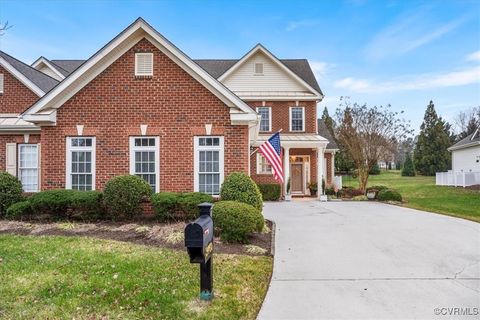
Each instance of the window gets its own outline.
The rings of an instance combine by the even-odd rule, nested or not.
[[[290,110],[290,131],[304,131],[304,107],[291,107]]]
[[[136,53],[135,56],[135,76],[152,76],[153,74],[153,53]]]
[[[34,144],[20,144],[18,151],[19,155],[18,166],[18,170],[19,178],[22,184],[24,192],[38,192],[38,173],[38,145]]]
[[[95,153],[96,141],[94,137],[69,137],[67,140],[67,170],[66,185],[67,189],[71,189],[84,191],[95,190]]]
[[[224,142],[223,137],[195,137],[194,146],[194,190],[198,192],[202,192],[213,195],[220,195],[220,187],[223,181],[224,175]]]
[[[152,188],[154,192],[159,192],[159,137],[130,137],[130,174],[138,176],[142,178],[148,182]]]
[[[257,109],[256,109],[258,114],[261,115],[260,130],[261,131],[266,132],[270,132],[271,130],[271,107],[257,107]]]
[[[263,75],[263,63],[255,63],[254,66],[254,73],[257,75]]]
[[[0,74],[0,94],[3,94],[4,92],[4,75],[2,74]]]
[[[272,174],[272,168],[271,166],[266,159],[261,153],[257,152],[257,174]]]

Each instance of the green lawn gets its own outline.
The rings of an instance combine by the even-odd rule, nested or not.
[[[0,235],[0,319],[193,319],[254,319],[260,307],[267,289],[272,269],[272,258],[219,254],[214,257],[214,290],[215,298],[211,304],[198,301],[199,279],[199,266],[189,264],[186,252],[169,250],[112,241],[75,237],[43,237]]]
[[[384,185],[398,190],[402,195],[406,201],[405,206],[412,208],[454,216],[480,222],[480,192],[461,188],[438,186],[435,185],[435,177],[428,176],[402,177],[399,171],[382,171],[381,175],[371,175],[369,179],[368,185]],[[358,187],[358,182],[350,177],[343,176],[343,184],[346,186]]]

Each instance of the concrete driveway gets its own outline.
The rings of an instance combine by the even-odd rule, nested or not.
[[[288,202],[266,203],[264,212],[266,217],[276,222],[276,232],[274,270],[269,290],[259,315],[260,319],[480,319],[480,224],[460,219],[394,206],[369,202],[342,202],[294,201]]]

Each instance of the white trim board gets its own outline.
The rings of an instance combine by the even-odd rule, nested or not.
[[[0,56],[0,65],[3,67],[23,84],[38,96],[41,97],[45,95],[45,92],[43,91],[36,85],[16,69],[9,63],[4,59]]]
[[[42,63],[43,64],[50,69],[53,73],[57,75],[60,79],[59,81],[63,80],[66,77],[60,72],[59,72],[57,68],[55,68],[49,60],[42,56],[35,61],[35,62],[31,64],[31,67],[36,68],[34,69],[40,70],[39,65],[40,67]]]

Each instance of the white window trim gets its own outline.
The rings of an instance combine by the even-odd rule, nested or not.
[[[27,192],[32,193],[39,192],[40,186],[40,145],[38,144],[33,144],[23,143],[17,145],[18,151],[17,164],[17,168],[18,172],[17,176],[20,181],[21,177],[21,176],[20,172],[22,168],[20,166],[21,158],[21,154],[20,150],[22,146],[36,146],[37,150],[37,168],[36,166],[37,172],[37,189],[32,191],[24,191]],[[22,184],[22,189],[23,187],[23,182]]]
[[[219,175],[220,173],[219,182],[220,187],[224,180],[224,136],[195,136],[194,139],[194,191],[199,193],[199,151],[219,151]],[[219,146],[199,146],[199,138],[219,138]],[[212,195],[214,196],[220,196],[219,195]]]
[[[0,94],[3,94],[4,92],[4,74],[0,74]]]
[[[261,108],[267,108],[269,111],[269,129],[268,131],[264,131],[260,130],[260,132],[271,132],[272,130],[272,108],[270,107],[264,106],[260,106],[262,107],[256,107],[256,111],[258,114],[258,110]],[[260,128],[261,130],[261,127]]]
[[[153,53],[149,52],[139,52],[135,53],[135,76],[153,76],[154,61],[153,57]],[[139,56],[150,56],[152,63],[152,68],[150,73],[138,73],[138,61],[137,57]]]
[[[305,107],[299,106],[289,107],[289,126],[290,132],[305,132]],[[293,108],[301,108],[302,110],[302,130],[292,130],[292,112]]]
[[[155,167],[156,171],[155,172],[156,180],[155,191],[156,193],[160,192],[160,138],[157,136],[130,136],[129,139],[129,162],[130,166],[129,171],[131,175],[135,175],[135,154],[134,156],[135,151],[155,151]],[[155,146],[135,146],[135,139],[139,139],[138,138],[142,139],[143,138],[151,138],[155,139]]]
[[[91,151],[92,155],[91,160],[92,164],[91,168],[92,172],[92,191],[95,190],[96,182],[96,137],[88,136],[71,136],[67,138],[66,146],[67,144],[66,153],[66,189],[72,189],[71,172],[71,151]],[[88,138],[92,139],[92,146],[88,146],[72,147],[71,140],[77,138]]]
[[[261,158],[261,157],[266,158],[259,152],[257,152],[257,157],[256,161],[257,167],[256,173],[259,175],[273,175],[273,171],[270,172],[266,171],[262,171]],[[268,162],[266,159],[265,160]]]

